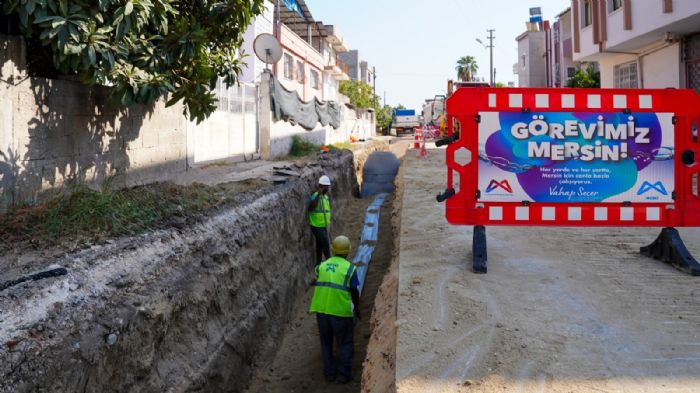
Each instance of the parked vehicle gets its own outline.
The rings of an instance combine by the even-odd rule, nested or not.
[[[395,134],[395,135],[399,136],[405,134],[413,133],[414,128],[421,126],[421,116],[416,115],[416,111],[411,109],[395,109],[392,118],[392,123],[391,127]]]

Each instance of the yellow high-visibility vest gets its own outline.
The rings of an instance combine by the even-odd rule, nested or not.
[[[309,222],[311,226],[316,227],[323,228],[327,227],[330,223],[331,217],[331,208],[330,201],[327,195],[319,195],[317,191],[311,197],[312,201],[317,198],[321,198],[320,201],[313,210],[309,212]]]
[[[356,270],[355,266],[345,259],[340,257],[332,257],[322,263],[316,268],[317,278],[315,285],[314,293],[310,309],[310,313],[319,313],[343,317],[353,317],[353,305],[350,290],[351,279]]]

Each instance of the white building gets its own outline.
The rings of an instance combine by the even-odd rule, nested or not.
[[[638,88],[678,88],[689,87],[700,91],[700,7],[699,0],[571,0],[574,62],[599,62],[601,77],[601,87]]]
[[[246,66],[243,67],[243,71],[239,78],[240,82],[253,83],[259,82],[261,73],[265,70],[266,64],[257,58],[254,52],[253,45],[255,38],[262,33],[273,34],[274,14],[274,5],[270,0],[265,0],[265,11],[260,15],[258,15],[245,32],[244,38],[244,42],[242,47],[243,51],[247,56],[245,59]]]
[[[337,26],[331,25],[323,25],[322,34],[318,39],[325,38],[320,41],[321,52],[324,59],[323,84],[323,96],[326,101],[339,101],[339,82],[342,80],[349,80],[348,71],[348,66],[343,63],[339,58],[339,54],[347,51],[345,44]]]

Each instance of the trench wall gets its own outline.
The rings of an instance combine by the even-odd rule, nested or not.
[[[297,298],[313,280],[314,247],[307,223],[305,202],[320,174],[327,174],[334,179],[331,195],[335,211],[341,212],[351,195],[357,192],[356,159],[349,151],[325,154],[318,162],[304,166],[298,180],[241,195],[238,205],[185,228],[164,230],[99,246],[51,261],[68,269],[67,276],[22,284],[0,293],[0,392],[85,392],[176,391],[237,392],[244,388],[252,371],[252,364],[271,358]]]

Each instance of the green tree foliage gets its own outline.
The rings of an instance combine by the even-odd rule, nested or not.
[[[371,86],[361,81],[345,80],[344,81],[340,81],[339,92],[349,98],[352,105],[359,108],[374,108],[374,99]]]
[[[381,106],[379,97],[372,94],[372,87],[369,85],[361,81],[345,80],[347,81],[340,81],[339,92],[349,98],[352,105],[358,108],[366,109],[370,108],[375,109],[377,129],[385,129],[391,124],[392,118],[392,108],[386,105]]]
[[[596,71],[594,67],[589,64],[585,71],[579,67],[576,72],[574,76],[567,83],[567,87],[578,88],[600,88],[600,72]]]
[[[388,128],[391,124],[392,120],[392,109],[389,105],[385,105],[376,111],[377,128],[381,130]]]
[[[223,77],[228,86],[235,83],[243,65],[240,50],[245,30],[255,16],[263,12],[263,0],[203,0],[191,1],[169,0],[3,0],[3,12],[18,17],[24,36],[31,40],[39,40],[60,72],[66,74],[77,74],[86,85],[104,84],[112,86],[112,97],[123,105],[138,103],[151,103],[169,92],[168,106],[183,99],[185,106],[185,114],[199,122],[214,111],[216,98],[212,91],[219,77]]]
[[[472,56],[462,56],[457,62],[455,69],[457,73],[457,78],[462,81],[472,81],[478,70],[478,65],[475,58]]]

